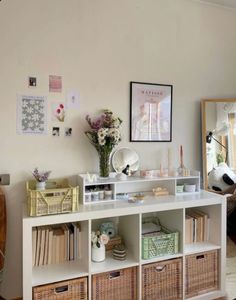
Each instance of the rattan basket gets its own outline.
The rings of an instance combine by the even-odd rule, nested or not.
[[[67,179],[58,179],[54,180],[48,180],[46,184],[46,190],[36,190],[36,181],[34,180],[26,182],[28,214],[31,216],[37,216],[55,214],[77,211],[79,206],[78,202],[79,196],[79,187],[73,187],[69,185]]]
[[[106,251],[112,250],[115,245],[118,245],[122,243],[122,238],[120,236],[116,236],[113,238],[109,239],[108,243],[105,245]]]
[[[217,250],[212,251],[190,255],[186,257],[186,279],[185,290],[186,298],[192,297],[212,291],[218,289],[218,254]]]
[[[182,299],[182,259],[179,258],[177,259],[168,260],[151,264],[144,265],[142,268],[142,300],[155,300],[159,299],[164,300],[178,300]]]
[[[35,287],[33,289],[33,300],[86,300],[88,299],[87,290],[87,277],[83,277],[85,278],[82,278],[66,281],[51,284]]]
[[[122,269],[104,273],[97,274],[92,276],[92,300],[137,300],[137,271],[135,266],[130,268]]]
[[[167,229],[163,227],[162,228],[161,233],[157,235],[157,233],[147,234],[143,234],[142,237],[142,259],[150,259],[155,257],[178,253],[178,249],[179,233],[177,232],[172,232]]]

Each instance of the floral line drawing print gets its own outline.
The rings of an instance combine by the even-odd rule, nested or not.
[[[18,109],[17,114],[18,120],[17,125],[18,129],[18,133],[23,134],[46,134],[47,125],[46,114],[46,99],[45,97],[37,96],[19,96],[18,99]]]

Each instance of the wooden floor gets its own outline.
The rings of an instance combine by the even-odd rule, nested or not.
[[[233,242],[228,237],[227,242],[227,251],[226,270],[226,286],[227,296],[227,300],[231,300],[236,299],[236,244]]]

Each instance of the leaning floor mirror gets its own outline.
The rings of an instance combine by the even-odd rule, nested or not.
[[[203,165],[203,173],[204,189],[218,191],[211,183],[212,179],[210,176],[212,176],[213,171],[219,169],[219,166],[223,166],[235,175],[236,167],[236,99],[205,99],[201,101],[202,124],[202,143]],[[215,177],[217,181],[216,175]]]

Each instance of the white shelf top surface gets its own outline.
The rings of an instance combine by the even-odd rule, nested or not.
[[[213,250],[220,249],[221,247],[215,244],[214,244],[207,242],[201,242],[197,243],[187,244],[186,243],[184,253],[185,255],[189,255],[198,253],[205,252]]]
[[[41,266],[33,267],[32,274],[32,286],[36,286],[50,283],[60,281],[67,280],[80,277],[88,276],[88,273],[82,261],[80,260],[75,261],[73,260],[74,261],[69,261],[61,263]]]
[[[112,251],[108,251],[107,253],[106,251],[106,257],[105,261],[101,262],[92,262],[91,265],[91,273],[94,274],[112,271],[120,269],[122,269],[139,265],[139,262],[135,260],[135,259],[128,251],[126,259],[122,261],[123,260],[117,260],[112,257]]]
[[[146,182],[154,181],[158,181],[177,180],[182,179],[199,178],[199,174],[201,174],[197,171],[192,171],[192,175],[188,176],[171,176],[153,177],[149,177],[131,176],[127,176],[125,180],[123,180],[116,178],[117,173],[110,173],[110,177],[106,178],[99,178],[98,176],[98,180],[93,182],[89,182],[87,179],[87,174],[79,174],[80,177],[83,178],[85,186],[93,185],[97,185],[114,184],[122,184],[134,182],[143,182],[148,181]]]
[[[155,257],[151,259],[143,259],[141,260],[141,264],[143,265],[151,263],[155,263],[161,261],[170,260],[170,259],[183,257],[183,254],[179,253],[176,254],[168,255],[167,255],[156,257]]]
[[[171,195],[154,197],[154,195],[146,197],[142,203],[130,203],[126,200],[117,200],[112,202],[93,204],[93,203],[84,205],[80,204],[78,212],[37,217],[31,217],[27,216],[26,207],[24,210],[23,222],[29,222],[33,226],[37,226],[53,224],[70,222],[101,218],[135,214],[167,210],[210,205],[217,204],[221,204],[226,198],[215,193],[205,191],[201,191],[191,194]]]

